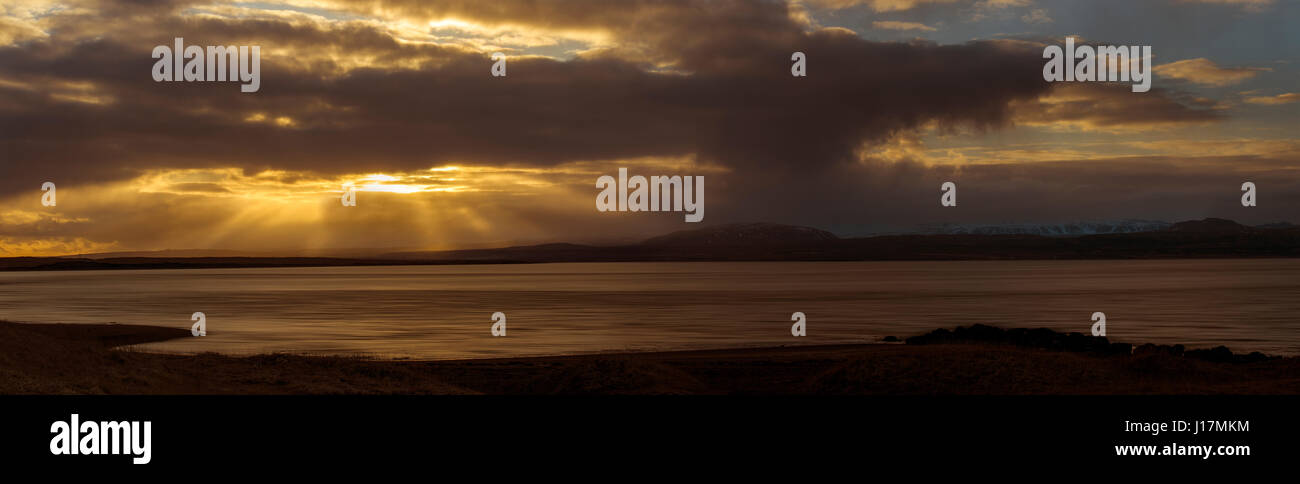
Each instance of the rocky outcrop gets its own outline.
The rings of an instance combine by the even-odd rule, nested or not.
[[[1235,354],[1223,345],[1208,349],[1185,350],[1183,345],[1166,345],[1144,344],[1135,348],[1131,344],[1111,342],[1106,337],[1086,335],[1078,332],[1064,333],[1045,328],[1031,329],[1022,328],[1006,329],[980,324],[967,327],[958,327],[953,330],[938,329],[922,335],[910,337],[905,340],[906,344],[919,345],[961,343],[993,343],[1047,349],[1051,350],[1140,357],[1181,357],[1221,363],[1249,363],[1278,358],[1257,352],[1246,354]]]

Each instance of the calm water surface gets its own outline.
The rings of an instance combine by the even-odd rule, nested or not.
[[[1042,327],[1088,333],[1093,311],[1106,312],[1110,338],[1127,342],[1183,343],[1194,347],[1224,344],[1235,350],[1295,355],[1300,349],[1300,259],[1247,260],[669,263],[590,263],[513,265],[295,268],[37,272],[0,272],[0,318],[14,321],[141,324],[189,328],[193,311],[206,312],[208,336],[143,345],[158,351],[249,353],[280,351],[424,358],[471,358],[612,351],[705,348],[876,341],[887,335],[908,336],[943,327],[981,323],[1013,327]],[[807,313],[808,337],[790,337],[791,312]],[[498,310],[507,314],[508,337],[491,337],[491,315]]]

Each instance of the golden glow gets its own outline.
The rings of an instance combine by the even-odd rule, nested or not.
[[[79,237],[63,237],[40,239],[5,237],[0,237],[0,257],[36,257],[81,254],[112,251],[117,248],[116,244],[95,242]]]
[[[447,19],[436,20],[428,22],[429,28],[438,29],[451,27],[466,30],[480,30],[483,28],[477,24],[476,24],[453,18],[445,18]]]
[[[237,167],[194,169],[153,169],[127,180],[80,186],[59,186],[58,207],[41,207],[39,190],[0,199],[0,223],[24,236],[0,236],[0,256],[54,256],[113,251],[209,248],[266,252],[361,247],[397,247],[428,250],[462,248],[466,244],[500,243],[533,236],[550,225],[534,214],[545,213],[561,219],[591,215],[594,179],[623,167],[644,172],[715,174],[727,172],[719,166],[697,163],[693,156],[573,162],[551,167],[438,165],[414,170],[332,174],[285,170],[249,172]],[[343,207],[339,200],[347,185],[357,188],[357,207]]]
[[[0,78],[0,87],[25,91],[42,92],[57,101],[82,103],[96,105],[104,105],[111,104],[116,101],[114,97],[103,92],[101,88],[92,82],[80,81],[53,81],[27,82]]]

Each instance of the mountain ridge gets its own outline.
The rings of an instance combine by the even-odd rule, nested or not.
[[[880,260],[994,260],[1300,257],[1300,227],[1287,225],[1277,228],[1249,227],[1224,218],[1177,222],[1162,230],[1060,237],[1022,234],[918,234],[841,238],[821,229],[779,224],[731,224],[674,232],[632,244],[613,246],[554,243],[484,249],[387,252],[364,258],[295,257],[47,257],[0,258],[0,270],[62,270],[333,266],[580,262],[725,261],[857,261]]]

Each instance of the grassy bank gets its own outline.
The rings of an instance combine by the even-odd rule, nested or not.
[[[0,322],[0,394],[19,394],[648,394],[869,394],[886,395],[979,394],[1300,394],[1300,358],[1277,358],[1248,362],[1218,362],[1159,353],[1139,355],[1063,351],[992,342],[959,342],[919,345],[851,345],[425,362],[275,354],[245,357],[204,354],[189,356],[133,352],[128,345],[190,336],[188,330],[134,325],[27,324]]]

